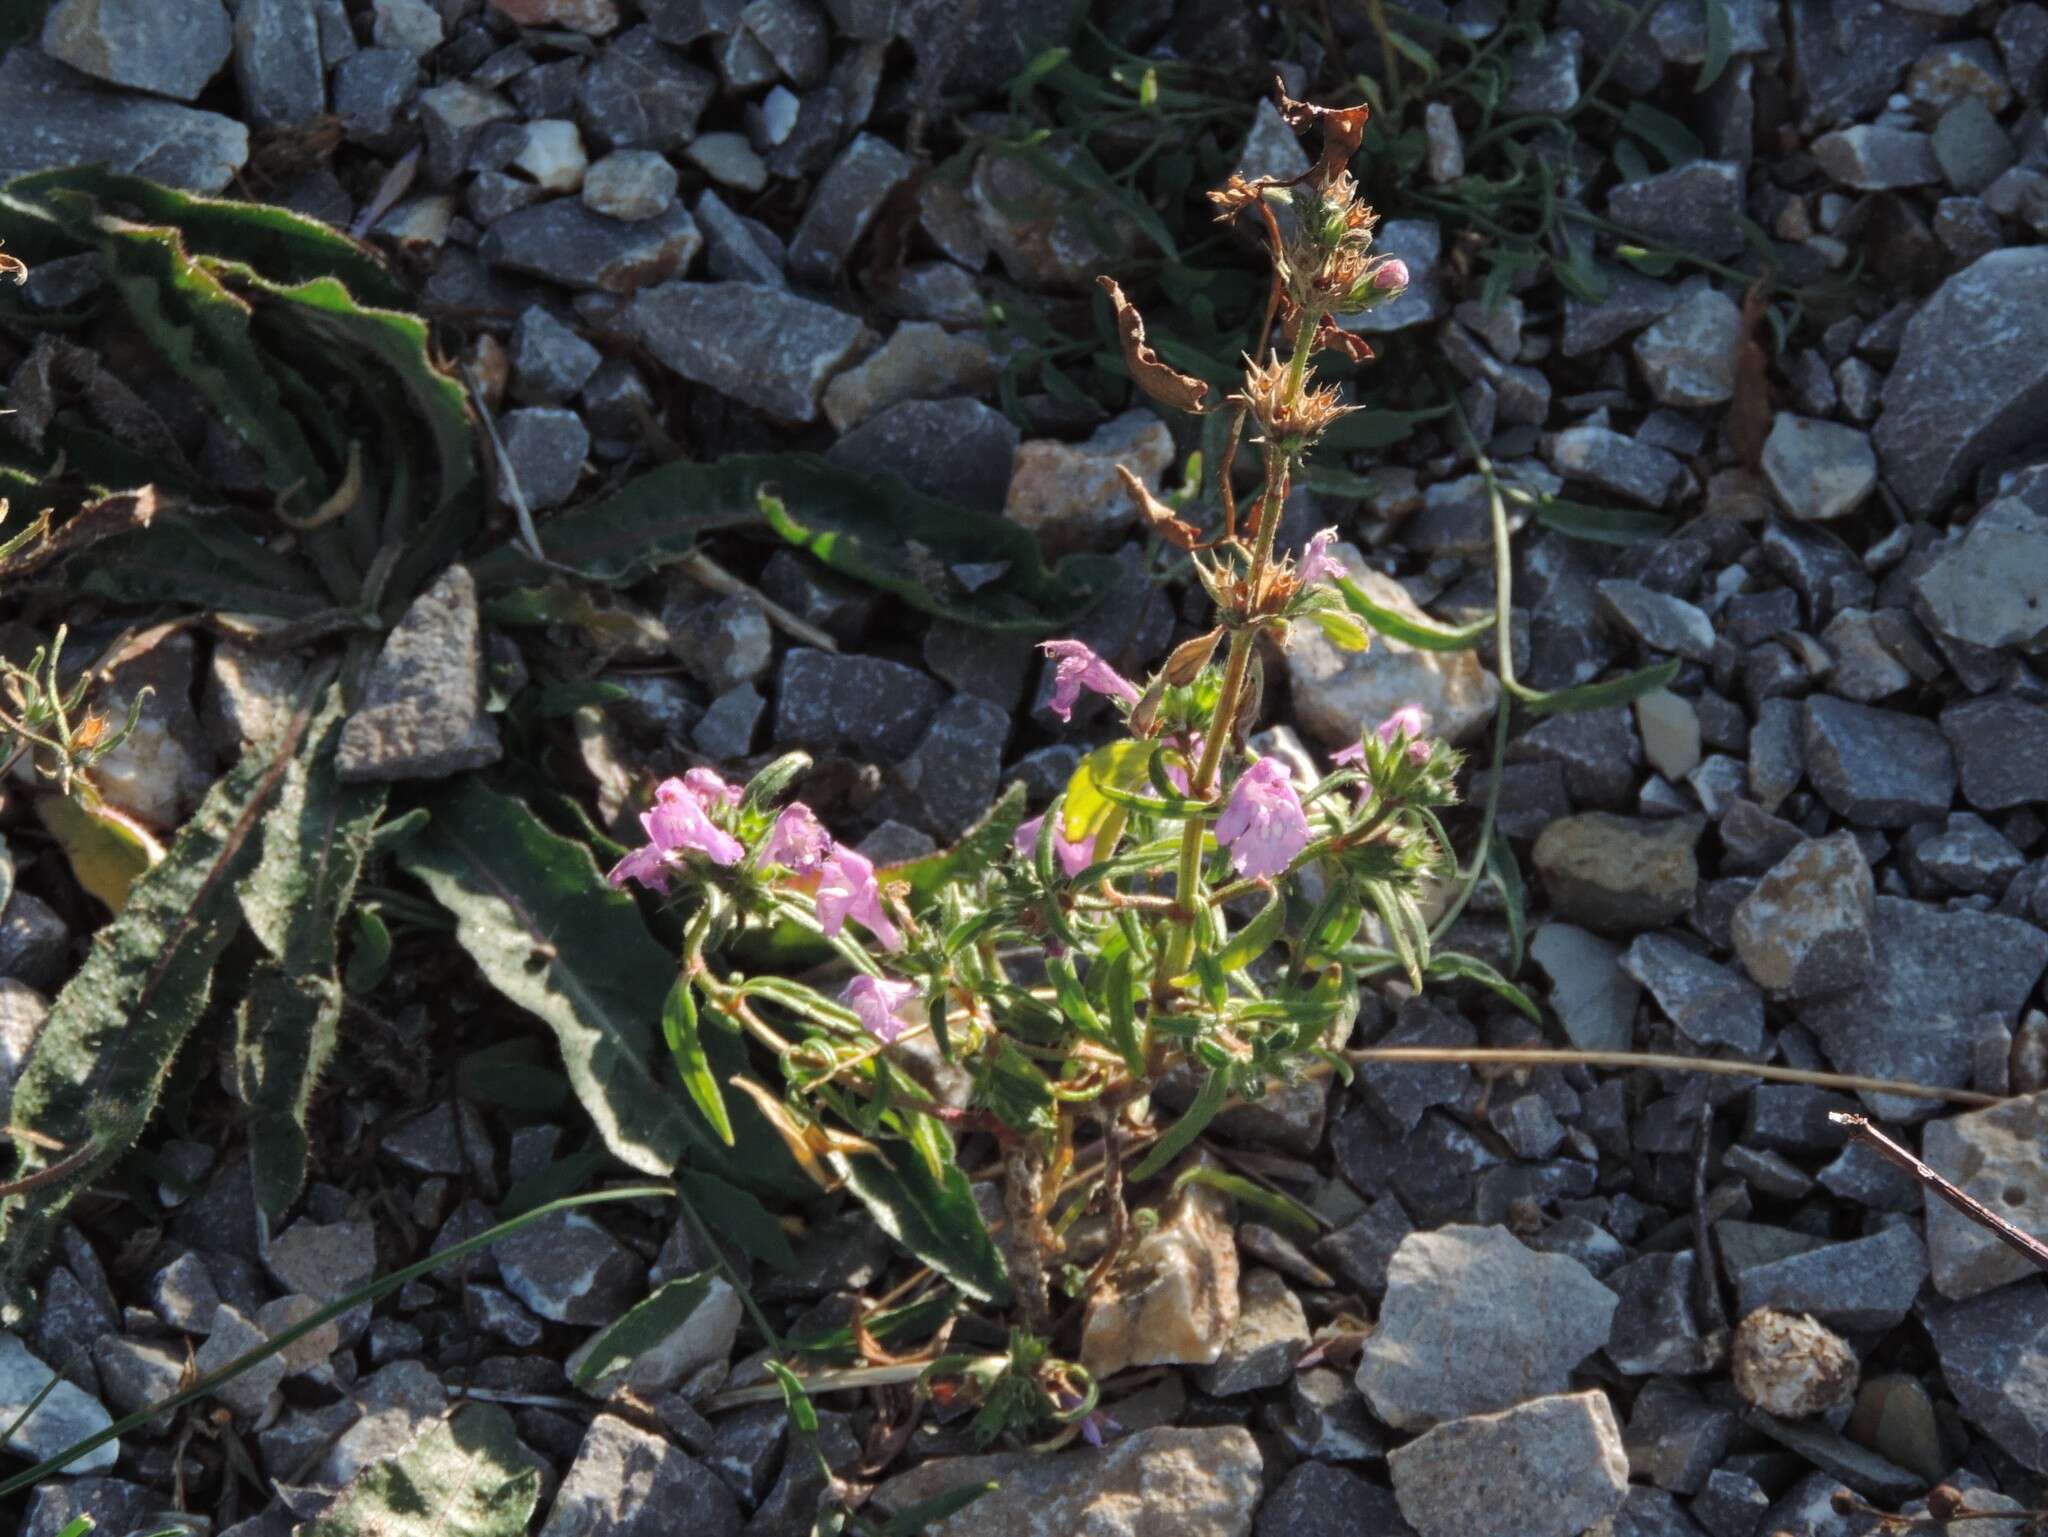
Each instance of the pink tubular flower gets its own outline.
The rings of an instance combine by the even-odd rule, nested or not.
[[[1053,849],[1064,872],[1070,879],[1094,862],[1094,836],[1077,841],[1067,839],[1057,824],[1053,831]],[[1040,831],[1046,816],[1042,813],[1020,825],[1013,839],[1016,851],[1028,859],[1034,857]]]
[[[1072,709],[1082,689],[1121,699],[1128,704],[1135,704],[1141,697],[1140,691],[1082,642],[1068,639],[1043,642],[1040,647],[1055,664],[1054,690],[1048,708],[1063,721],[1070,720]]]
[[[797,873],[807,873],[820,867],[834,847],[829,833],[808,806],[800,802],[792,802],[780,812],[761,850],[760,857],[763,863],[779,864]]]
[[[683,785],[707,811],[719,804],[730,806],[738,804],[742,793],[739,787],[731,784],[709,768],[697,767],[687,771],[683,777]]]
[[[740,842],[711,822],[703,802],[684,781],[669,779],[657,787],[655,807],[640,818],[653,848],[664,854],[680,851],[697,851],[721,867],[735,865],[745,852]]]
[[[1218,842],[1230,849],[1233,866],[1242,878],[1262,878],[1282,874],[1310,840],[1310,829],[1297,792],[1281,759],[1267,756],[1240,775],[1215,829]]]
[[[663,851],[650,844],[633,850],[616,863],[606,878],[613,887],[623,887],[628,880],[636,881],[664,895],[669,889]]]
[[[1397,738],[1404,735],[1409,739],[1408,753],[1412,761],[1419,763],[1427,761],[1431,752],[1431,746],[1424,738],[1428,730],[1428,717],[1419,705],[1411,703],[1396,710],[1377,726],[1377,733],[1383,744],[1392,745]]]
[[[865,1029],[885,1045],[894,1043],[911,1022],[901,1016],[900,1009],[917,996],[918,988],[909,982],[861,974],[854,977],[841,992],[840,999],[856,1013]]]
[[[1304,584],[1320,580],[1336,580],[1348,574],[1342,563],[1328,551],[1338,538],[1338,531],[1334,526],[1322,530],[1311,537],[1302,556],[1297,571],[1298,578]]]
[[[1405,262],[1395,257],[1377,268],[1373,275],[1374,287],[1384,292],[1404,289],[1410,284],[1410,274]]]
[[[1335,751],[1331,755],[1332,764],[1339,767],[1360,764],[1364,756],[1364,747],[1362,742],[1355,742]]]
[[[891,952],[902,949],[903,937],[884,910],[872,862],[852,849],[836,846],[821,864],[821,878],[814,897],[820,923],[828,936],[838,936],[848,918],[859,921]]]

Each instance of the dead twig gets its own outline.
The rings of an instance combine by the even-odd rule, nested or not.
[[[2020,1229],[1944,1177],[1902,1145],[1877,1130],[1865,1116],[1842,1112],[1830,1112],[1829,1120],[1848,1129],[1852,1137],[1861,1140],[1971,1220],[1986,1228],[2044,1272],[2048,1272],[2048,1245]]]
[[[709,590],[727,596],[744,596],[758,605],[770,622],[804,644],[830,652],[838,652],[836,639],[766,596],[757,589],[726,570],[702,551],[693,551],[677,564],[684,573]]]

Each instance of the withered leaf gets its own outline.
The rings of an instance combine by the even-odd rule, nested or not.
[[[17,581],[64,557],[114,535],[148,528],[164,505],[153,483],[132,490],[115,493],[85,504],[54,532],[41,540],[27,543],[0,559],[0,584]]]
[[[1343,352],[1353,363],[1363,363],[1374,358],[1375,354],[1365,337],[1342,327],[1331,317],[1326,315],[1320,319],[1315,338],[1316,348],[1329,348]]]
[[[1366,104],[1343,108],[1326,108],[1295,100],[1288,96],[1283,82],[1276,75],[1275,84],[1279,110],[1284,121],[1299,134],[1315,125],[1322,132],[1322,155],[1316,173],[1319,184],[1326,185],[1346,170],[1352,157],[1359,150],[1370,109]]]
[[[1168,542],[1184,550],[1193,550],[1199,542],[1199,533],[1194,527],[1178,517],[1174,511],[1146,487],[1141,479],[1125,466],[1117,465],[1117,474],[1147,525]]]
[[[1184,686],[1192,682],[1209,663],[1224,633],[1223,627],[1218,626],[1205,634],[1181,643],[1170,654],[1162,671],[1162,677],[1173,686]]]
[[[1764,446],[1773,418],[1770,389],[1768,352],[1763,337],[1768,296],[1764,278],[1759,278],[1745,294],[1735,371],[1734,388],[1727,419],[1727,432],[1740,462],[1753,473],[1760,469]]]
[[[1199,414],[1206,409],[1203,403],[1211,387],[1207,382],[1182,373],[1167,365],[1146,341],[1143,319],[1112,278],[1105,275],[1097,278],[1113,307],[1126,365],[1136,383],[1152,398],[1174,409]]]

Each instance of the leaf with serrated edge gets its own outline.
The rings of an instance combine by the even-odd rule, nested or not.
[[[257,859],[261,817],[277,792],[311,720],[311,695],[276,739],[246,753],[236,768],[214,785],[158,865],[135,882],[121,916],[97,935],[85,963],[57,998],[13,1092],[13,1123],[52,1140],[49,1148],[22,1142],[14,1180],[67,1165],[64,1174],[0,1201],[0,1321],[12,1322],[24,1288],[71,1200],[123,1157],[143,1133],[172,1062],[208,1002],[214,964],[241,924],[234,883]]]
[[[470,1403],[428,1429],[396,1458],[372,1465],[345,1488],[325,1514],[298,1529],[299,1537],[393,1537],[399,1533],[438,1537],[522,1537],[538,1501],[541,1470],[526,1460],[509,1413],[496,1404]]]
[[[613,1154],[638,1171],[667,1176],[688,1147],[708,1145],[683,1104],[654,1077],[650,1051],[675,963],[648,933],[631,898],[607,885],[585,847],[548,831],[522,802],[467,782],[433,802],[431,822],[396,857],[456,919],[456,937],[494,987],[553,1028],[575,1091]]]

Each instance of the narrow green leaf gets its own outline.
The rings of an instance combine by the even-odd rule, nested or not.
[[[734,1133],[718,1082],[713,1075],[699,1034],[698,1015],[692,980],[688,975],[679,975],[668,993],[662,1012],[662,1032],[685,1088],[714,1133],[728,1148],[734,1145]]]
[[[1417,649],[1442,652],[1469,649],[1481,644],[1493,628],[1495,618],[1491,615],[1463,626],[1443,626],[1427,620],[1418,620],[1377,603],[1350,577],[1339,577],[1336,585],[1347,607],[1379,633]]]
[[[313,1086],[335,1050],[342,990],[330,976],[290,974],[271,961],[259,965],[236,1012],[236,1078],[238,1094],[248,1106],[251,1170],[258,1205],[274,1218],[294,1201],[305,1183],[308,1146],[305,1121]]]
[[[1521,970],[1526,947],[1527,927],[1527,904],[1525,887],[1518,861],[1510,844],[1496,829],[1489,841],[1485,869],[1487,878],[1501,897],[1510,946],[1510,973]]]
[[[921,1537],[929,1527],[961,1512],[1001,1486],[994,1480],[958,1486],[940,1495],[904,1508],[891,1518],[883,1528],[884,1537]]]
[[[1455,952],[1440,952],[1432,956],[1425,973],[1429,977],[1472,981],[1486,987],[1535,1022],[1541,1023],[1541,1012],[1519,987],[1505,978],[1491,965],[1475,957]]]
[[[1621,119],[1621,126],[1650,144],[1671,168],[1703,158],[1705,147],[1691,129],[1674,117],[1650,105],[1642,98],[1631,100]]]
[[[397,1532],[432,1533],[436,1537],[521,1537],[538,1501],[541,1472],[526,1460],[509,1412],[496,1404],[470,1403],[430,1428],[395,1459],[374,1463],[345,1488],[325,1514],[298,1529],[299,1537],[386,1537]]]
[[[572,1376],[572,1384],[579,1389],[587,1389],[600,1380],[628,1370],[638,1359],[682,1328],[710,1294],[713,1275],[707,1272],[666,1282],[593,1338],[586,1356]]]
[[[35,1189],[0,1199],[0,1322],[17,1318],[27,1283],[72,1199],[103,1176],[135,1145],[147,1124],[171,1065],[208,1002],[215,961],[242,924],[234,885],[260,854],[259,823],[286,775],[310,722],[314,700],[310,694],[277,739],[245,753],[235,769],[214,785],[159,864],[136,881],[122,914],[98,935],[85,963],[57,997],[13,1091],[11,1121],[50,1140],[48,1149],[20,1141],[12,1179],[65,1170]]]
[[[983,1219],[964,1171],[955,1163],[948,1163],[942,1174],[935,1175],[926,1161],[906,1147],[891,1147],[885,1155],[832,1155],[848,1186],[891,1237],[971,1299],[1004,1306],[1010,1298],[1010,1283],[1006,1268]]]
[[[1225,972],[1241,971],[1265,952],[1279,935],[1285,904],[1281,893],[1277,888],[1256,915],[1230,939],[1216,959]]]
[[[1167,1130],[1144,1158],[1125,1177],[1136,1184],[1162,1171],[1193,1142],[1221,1109],[1229,1094],[1230,1076],[1226,1069],[1217,1068],[1211,1071],[1194,1100],[1174,1125]]]
[[[1673,659],[1611,680],[1545,692],[1518,688],[1515,696],[1525,707],[1537,714],[1558,714],[1573,713],[1631,703],[1640,696],[1668,686],[1676,677],[1682,666],[1681,659]]]
[[[787,1275],[799,1268],[796,1254],[782,1225],[754,1195],[717,1176],[686,1166],[677,1174],[679,1184],[708,1227],[721,1238],[728,1238],[748,1255]]]
[[[1199,1183],[1218,1190],[1239,1202],[1261,1211],[1280,1225],[1310,1238],[1320,1236],[1322,1225],[1310,1209],[1289,1197],[1261,1186],[1249,1179],[1208,1164],[1194,1164],[1183,1170],[1173,1183],[1172,1190],[1176,1193],[1190,1183]]]
[[[770,1357],[764,1363],[782,1389],[793,1429],[806,1436],[815,1435],[819,1424],[815,1407],[805,1386],[792,1370],[779,1360]]]
[[[358,907],[353,914],[354,936],[349,958],[343,976],[344,985],[350,993],[361,995],[371,991],[382,982],[387,974],[393,950],[393,940],[388,926],[378,912],[371,908]]]
[[[1729,62],[1732,49],[1732,20],[1725,0],[1704,0],[1705,50],[1700,72],[1694,84],[1694,94],[1704,94],[1717,82]]]
[[[581,1149],[556,1160],[513,1184],[499,1203],[497,1213],[501,1220],[510,1220],[579,1191],[610,1159],[601,1147],[592,1146]]]
[[[1106,986],[1110,1038],[1134,1080],[1144,1081],[1148,1076],[1143,1045],[1136,1024],[1133,985],[1134,959],[1127,947],[1109,964]]]
[[[631,898],[607,885],[585,847],[550,833],[524,804],[467,780],[433,801],[433,821],[396,857],[456,919],[456,937],[494,987],[554,1029],[574,1090],[614,1155],[641,1172],[667,1174],[692,1144],[708,1145],[677,1098],[659,1086],[650,1063],[653,1023],[659,1019],[674,961],[649,935]]]
[[[331,607],[332,597],[311,577],[303,563],[277,553],[221,515],[207,516],[173,510],[160,513],[148,530],[118,535],[92,547],[90,561],[73,563],[82,568],[76,578],[80,591],[130,603],[168,603],[299,621],[309,620]]]
[[[1660,514],[1629,509],[1608,508],[1547,496],[1534,499],[1534,518],[1538,524],[1552,531],[1593,542],[1630,544],[1663,537],[1671,531],[1671,519]]]

